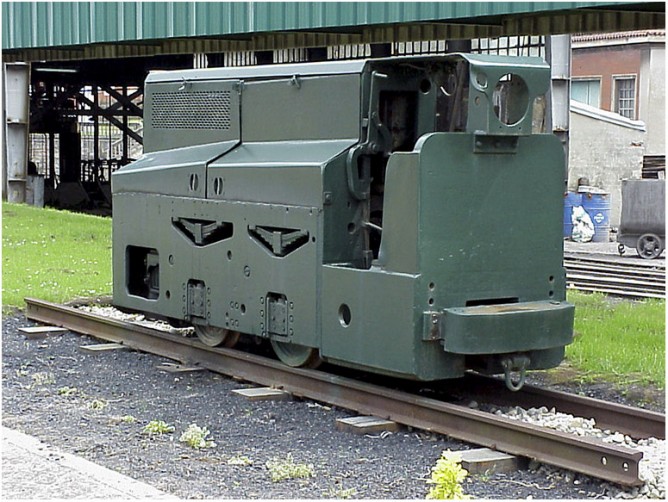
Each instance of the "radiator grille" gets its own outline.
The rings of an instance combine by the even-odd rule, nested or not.
[[[230,91],[196,91],[192,92],[158,92],[152,94],[152,109],[151,118],[153,127],[163,129],[214,129],[229,130],[231,126],[231,96]]]

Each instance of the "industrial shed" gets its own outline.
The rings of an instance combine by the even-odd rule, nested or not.
[[[3,103],[4,110],[3,198],[16,202],[32,197],[31,182],[43,183],[47,203],[68,207],[106,207],[110,205],[109,184],[111,172],[142,154],[143,83],[149,71],[158,70],[265,64],[450,52],[496,52],[521,55],[541,55],[553,63],[553,82],[548,115],[550,126],[568,146],[568,105],[570,37],[558,35],[664,28],[666,7],[661,2],[395,2],[99,2],[83,3],[71,2],[6,2],[2,3]]]

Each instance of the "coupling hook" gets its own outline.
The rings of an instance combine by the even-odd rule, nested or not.
[[[505,358],[500,362],[504,371],[504,376],[506,385],[509,390],[515,392],[520,390],[524,386],[526,375],[526,370],[531,360],[526,356],[514,356]],[[519,371],[519,380],[516,382],[513,381],[511,373],[513,371]]]

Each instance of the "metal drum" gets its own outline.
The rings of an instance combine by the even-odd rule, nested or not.
[[[582,194],[582,205],[594,224],[595,233],[591,242],[609,242],[610,238],[610,194],[596,189],[590,189]]]
[[[564,195],[564,205],[563,228],[563,236],[566,238],[570,238],[572,235],[572,207],[582,206],[582,194],[575,192],[566,192]]]

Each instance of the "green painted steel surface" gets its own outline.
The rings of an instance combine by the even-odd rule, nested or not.
[[[548,301],[539,301],[505,305],[497,305],[466,307],[445,309],[444,322],[444,351],[465,354],[513,353],[519,351],[544,350],[560,346],[571,341],[571,331],[573,307],[566,302]]]
[[[189,316],[189,284],[196,282],[203,284],[205,307],[191,321],[259,335],[266,331],[266,297],[274,293],[286,296],[289,301],[285,332],[280,338],[307,346],[318,342],[312,338],[317,331],[317,274],[304,274],[303,270],[316,270],[321,251],[318,244],[311,243],[282,258],[273,258],[264,246],[249,236],[249,223],[255,223],[270,227],[284,227],[287,214],[291,226],[308,232],[309,236],[319,235],[320,213],[312,208],[227,201],[208,201],[204,199],[116,192],[114,202],[113,228],[114,236],[114,298],[117,303],[131,309],[153,312],[170,319],[182,319]],[[161,289],[157,298],[149,299],[130,293],[126,279],[127,243],[135,247],[157,250]],[[227,237],[211,244],[196,245],[174,223],[180,217],[232,224],[232,233]]]
[[[562,231],[563,149],[554,135],[532,133],[533,103],[547,89],[551,72],[542,59],[455,55],[278,66],[270,79],[271,68],[174,72],[152,75],[146,84],[149,102],[160,93],[164,109],[177,108],[222,90],[238,93],[224,123],[206,111],[149,116],[147,127],[160,130],[148,154],[112,175],[114,203],[114,303],[192,324],[230,329],[278,342],[318,349],[326,361],[391,375],[427,380],[457,377],[467,368],[499,373],[504,362],[528,359],[527,369],[556,366],[572,339],[573,307],[565,301]]]
[[[307,30],[430,21],[458,21],[497,16],[563,11],[594,6],[620,5],[610,2],[281,2],[2,2],[2,50],[26,48],[47,47],[185,37],[220,36],[292,30]]]

